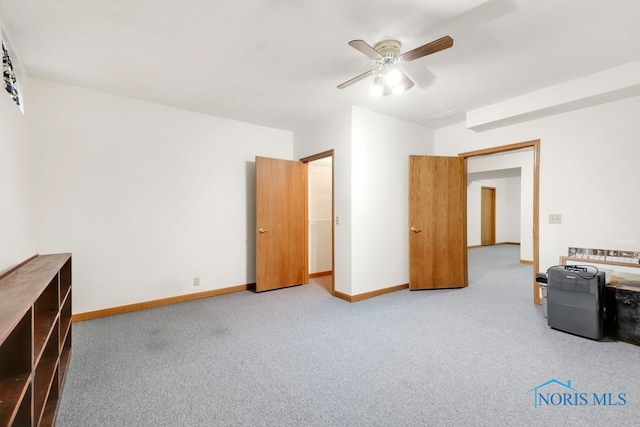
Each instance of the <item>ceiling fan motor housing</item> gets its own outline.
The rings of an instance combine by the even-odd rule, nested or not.
[[[384,64],[393,63],[396,59],[400,53],[401,45],[400,41],[394,40],[385,40],[378,43],[374,46],[374,50],[378,52],[383,58],[379,61]]]

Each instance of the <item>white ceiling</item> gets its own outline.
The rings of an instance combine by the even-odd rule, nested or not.
[[[29,75],[181,108],[282,129],[294,130],[352,104],[424,125],[439,127],[464,119],[465,112],[532,91],[640,59],[640,0],[559,0],[201,0],[108,0],[0,0],[0,15],[10,39]],[[335,86],[371,68],[371,60],[346,44],[353,39],[362,39],[371,44],[390,38],[401,41],[403,53],[445,35],[453,37],[454,47],[403,65],[417,86],[400,96],[370,98],[371,77],[341,91]],[[459,113],[447,119],[436,120],[431,117],[450,111]]]

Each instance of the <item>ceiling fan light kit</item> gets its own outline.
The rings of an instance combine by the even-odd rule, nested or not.
[[[386,96],[392,94],[399,94],[405,91],[407,88],[404,81],[402,72],[396,68],[390,68],[384,69],[384,68],[378,71],[374,79],[374,83],[371,89],[371,96]]]
[[[401,43],[396,40],[385,40],[377,43],[374,48],[362,40],[353,40],[348,44],[375,61],[373,68],[337,86],[341,90],[371,75],[375,75],[374,83],[370,93],[374,96],[384,96],[392,94],[399,94],[414,86],[414,82],[400,69],[396,65],[402,62],[408,62],[453,46],[453,38],[446,36],[400,55]]]

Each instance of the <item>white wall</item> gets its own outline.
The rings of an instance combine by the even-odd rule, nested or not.
[[[411,123],[359,108],[353,107],[352,166],[352,296],[409,282],[408,266],[409,232],[408,215],[409,155],[433,154],[433,129]]]
[[[487,185],[496,187],[498,191],[496,205],[497,214],[496,219],[497,223],[496,236],[497,242],[507,242],[520,243],[521,237],[521,177],[514,177],[497,180],[491,180],[487,181]],[[532,260],[531,256],[528,260]]]
[[[484,179],[470,182],[467,186],[467,234],[468,246],[476,246],[481,245],[481,193],[482,187],[491,187],[496,189],[496,243],[520,243],[520,210],[521,198],[520,177],[510,177],[512,178]]]
[[[640,145],[637,140],[640,133],[640,122],[637,118],[637,113],[640,109],[640,97],[635,97],[479,133],[465,129],[463,123],[435,131],[435,147],[438,154],[451,154],[535,139],[541,139],[540,180],[540,270],[558,264],[558,256],[566,253],[569,246],[635,250],[640,250],[640,230],[636,225],[640,212],[640,199],[634,196],[634,186],[638,179],[637,164],[640,157]],[[562,225],[548,224],[548,214],[562,214]]]
[[[353,106],[330,117],[319,119],[317,123],[294,133],[294,157],[299,158],[334,149],[334,202],[335,216],[340,216],[340,225],[335,225],[335,263],[334,270],[335,290],[348,295],[357,295],[401,284],[408,283],[408,168],[409,154],[433,154],[433,129],[396,119]]]
[[[33,118],[30,122],[39,150],[35,168],[37,172],[40,252],[72,252],[74,257],[74,313],[255,282],[255,208],[254,159],[255,155],[291,159],[293,148],[292,133],[186,111],[33,78],[31,87],[33,94],[30,105]],[[194,287],[192,279],[200,276],[200,287]]]
[[[308,163],[308,179],[309,189],[308,193],[309,203],[308,215],[309,253],[309,273],[317,273],[331,271],[332,267],[332,161],[330,157]]]
[[[33,146],[30,138],[28,124],[28,115],[32,113],[27,109],[24,116],[5,91],[3,82],[0,97],[0,227],[0,273],[30,257],[38,252],[35,240],[35,233],[34,210],[42,207],[34,205],[34,193],[32,181],[32,170]]]
[[[351,171],[351,109],[347,108],[327,117],[320,118],[315,122],[302,129],[296,130],[293,135],[294,153],[294,158],[298,159],[317,154],[330,150],[334,150],[333,158],[334,178],[334,215],[340,217],[340,224],[334,226],[334,286],[336,291],[349,295],[351,294]]]

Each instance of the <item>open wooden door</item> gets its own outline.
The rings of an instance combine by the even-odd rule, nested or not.
[[[467,270],[466,213],[466,178],[465,163],[463,157],[410,156],[409,221],[410,228],[409,247],[410,264],[409,269],[409,286],[411,290],[466,287],[468,283]]]
[[[307,247],[307,164],[300,162],[260,157],[256,157],[256,292],[282,288],[295,285],[308,283]]]
[[[496,245],[496,189],[492,187],[482,187],[481,188],[481,246]]]

